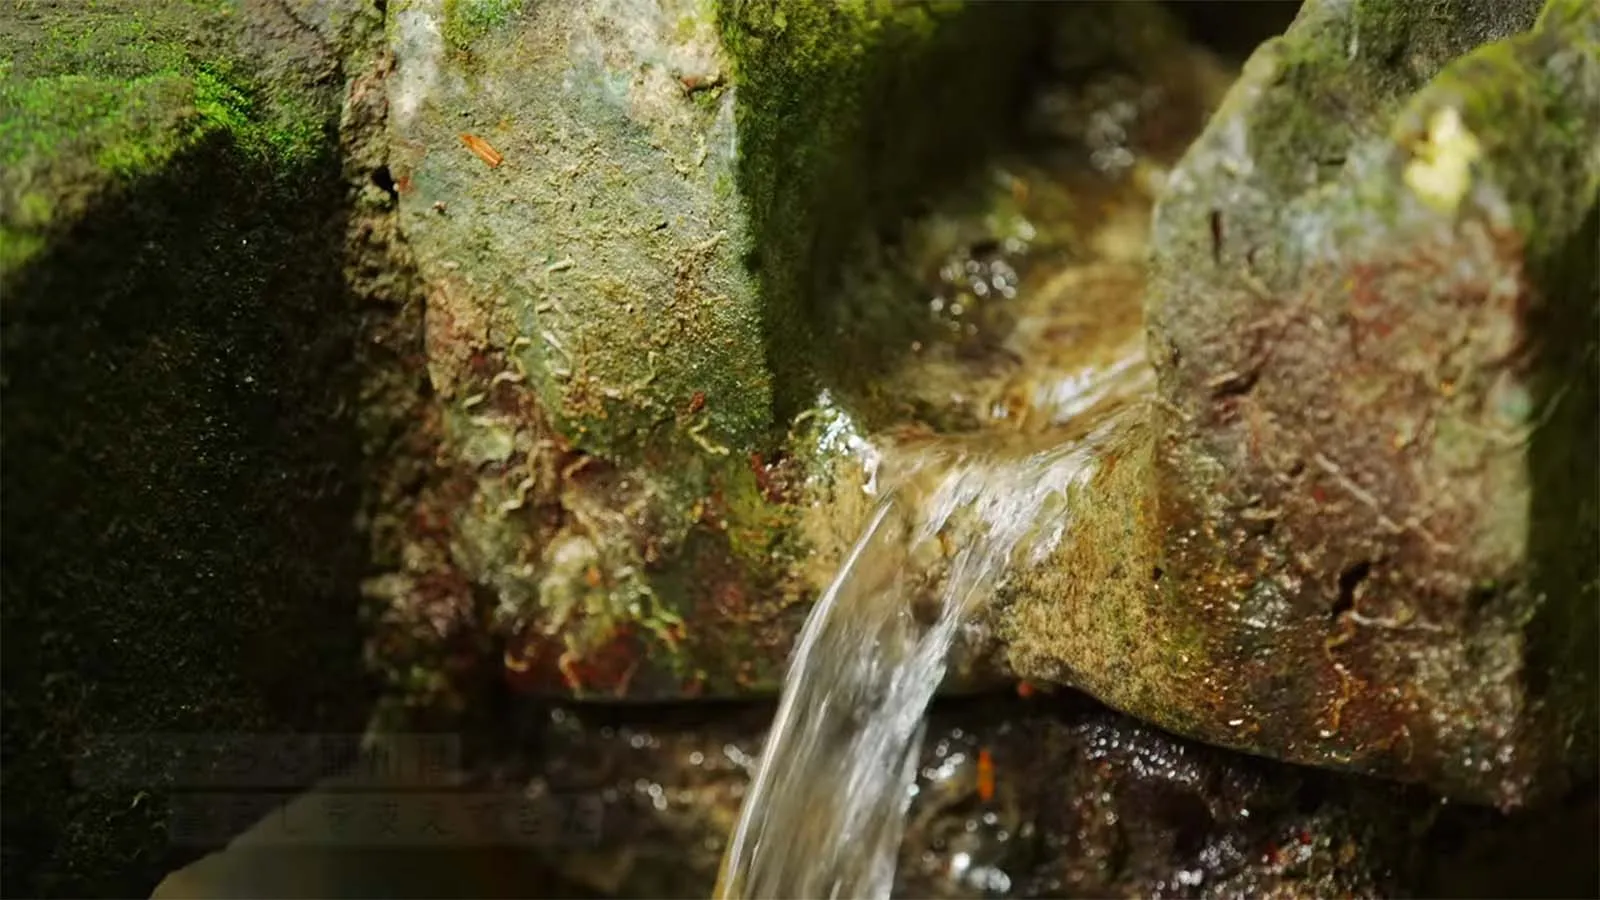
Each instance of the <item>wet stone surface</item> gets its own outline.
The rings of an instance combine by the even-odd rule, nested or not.
[[[1417,791],[1230,754],[1188,742],[1124,718],[1076,695],[1034,695],[1025,701],[991,697],[943,704],[930,715],[897,875],[896,896],[953,898],[1018,896],[1396,896],[1430,883],[1427,830],[1437,818],[1437,807]],[[520,712],[521,731],[507,750],[522,762],[486,766],[493,781],[531,796],[576,794],[601,797],[605,812],[598,845],[553,853],[547,864],[572,884],[609,896],[704,896],[709,892],[772,713],[766,706],[702,706],[632,710],[530,706]],[[1480,833],[1493,844],[1492,822],[1476,822]],[[819,792],[843,788],[821,782]]]
[[[1600,68],[1593,3],[1448,3],[1422,8],[1310,1],[1282,38],[1262,45],[1184,156],[1166,175],[1151,220],[1142,328],[1157,384],[1148,443],[1098,489],[1054,559],[1020,576],[1000,634],[1018,676],[1068,683],[1136,716],[1200,740],[1274,758],[1425,783],[1450,797],[1512,808],[1561,791],[1595,759],[1596,506],[1600,434],[1596,398],[1595,163],[1589,125],[1600,112]],[[1090,157],[1110,161],[1128,100],[1083,127]]]

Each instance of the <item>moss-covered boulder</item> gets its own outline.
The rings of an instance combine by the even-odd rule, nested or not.
[[[0,22],[0,403],[3,407],[3,486],[4,886],[6,896],[142,896],[170,866],[199,850],[168,840],[168,791],[189,772],[157,771],[164,734],[360,732],[372,694],[363,672],[356,586],[367,565],[367,547],[355,528],[362,478],[356,300],[342,263],[350,225],[357,217],[337,149],[347,51],[379,33],[375,10],[358,5],[128,2],[8,4]],[[82,759],[142,752],[122,763],[151,766],[150,776],[109,783],[84,775]]]
[[[442,476],[421,503],[437,538],[372,590],[398,621],[423,622],[441,604],[475,616],[474,589],[490,598],[489,630],[504,639],[507,676],[526,690],[636,697],[739,693],[774,688],[815,586],[804,519],[860,475],[859,463],[838,448],[849,417],[818,399],[833,330],[850,320],[826,292],[859,240],[899,221],[918,191],[961,171],[1015,119],[1042,10],[1024,6],[980,10],[942,3],[599,2],[569,6],[496,0],[396,0],[389,5],[391,168],[404,230],[427,288],[426,364],[439,400]]]
[[[1122,709],[1209,741],[1287,759],[1422,780],[1452,795],[1516,806],[1595,760],[1598,490],[1596,190],[1600,182],[1600,15],[1591,3],[1552,0],[1541,13],[1528,4],[1459,2],[1424,8],[1371,1],[1307,4],[1285,36],[1261,47],[1204,133],[1171,175],[1156,213],[1146,325],[1160,389],[1149,432],[1129,437],[1135,466],[1119,465],[1050,570],[1025,579],[1009,615],[1010,659],[1020,672],[1078,683]]]
[[[49,244],[53,233],[72,227],[105,192],[140,176],[155,173],[183,152],[220,136],[236,147],[240,157],[286,170],[311,163],[329,148],[330,99],[325,80],[339,63],[326,45],[294,46],[297,41],[321,42],[351,29],[363,13],[353,4],[324,11],[315,26],[301,24],[285,10],[274,23],[223,0],[194,0],[169,4],[129,1],[88,4],[19,4],[0,28],[8,53],[0,72],[0,194],[5,229],[0,247],[0,271],[11,273]],[[266,36],[276,30],[282,45],[268,50],[271,38],[253,37],[241,46],[238,34],[247,26]],[[260,50],[275,58],[247,55]]]

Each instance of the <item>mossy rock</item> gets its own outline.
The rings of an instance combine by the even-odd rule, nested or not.
[[[1025,30],[1038,16],[1011,11],[963,14],[958,4],[609,3],[574,11],[496,0],[420,0],[397,4],[390,21],[398,71],[391,83],[396,174],[406,229],[425,275],[445,292],[456,332],[439,331],[438,340],[501,348],[514,358],[559,428],[577,447],[612,461],[635,461],[651,452],[767,450],[815,396],[817,355],[830,338],[823,289],[860,237],[899,220],[913,196],[944,172],[958,171],[1005,129],[1030,55]],[[452,397],[462,376],[444,363],[458,355],[445,346],[434,353],[435,385]],[[958,53],[1013,53],[1018,62],[958,68]],[[942,111],[962,100],[975,117],[958,129]]]
[[[232,3],[207,0],[159,3],[125,0],[87,4],[21,4],[0,28],[9,54],[0,71],[0,273],[11,273],[50,242],[51,234],[76,222],[96,196],[122,182],[159,171],[175,156],[214,135],[225,135],[241,156],[278,169],[309,164],[328,147],[333,116],[329,92],[317,88],[334,62],[323,47],[320,58],[300,47],[277,50],[279,61],[263,72],[236,39],[246,14]],[[352,10],[326,11],[323,31],[332,32],[359,18]],[[261,31],[282,23],[255,23]]]
[[[841,414],[816,402],[837,360],[828,355],[833,331],[851,318],[826,291],[857,243],[900,221],[923,190],[962,173],[1007,130],[1034,56],[1037,6],[978,11],[955,4],[794,4],[624,0],[567,7],[499,0],[395,0],[389,7],[391,168],[405,231],[428,291],[426,351],[453,485],[425,504],[450,524],[449,563],[412,567],[382,589],[391,607],[417,611],[428,605],[426,581],[446,569],[493,594],[493,633],[506,639],[508,676],[526,690],[634,697],[773,691],[813,590],[804,520],[855,460],[816,451],[818,429]],[[938,111],[959,106],[972,114],[960,123]],[[961,66],[963,52],[988,57],[982,66]],[[453,603],[469,608],[464,585]]]
[[[1511,806],[1534,801],[1594,764],[1596,616],[1600,606],[1595,253],[1600,120],[1600,15],[1590,3],[1551,0],[1542,13],[1525,4],[1448,3],[1436,10],[1374,2],[1307,4],[1288,33],[1257,51],[1209,127],[1174,171],[1156,213],[1146,325],[1160,389],[1151,431],[1136,442],[1151,466],[1106,488],[1105,505],[1137,514],[1113,518],[1088,512],[1092,533],[1051,568],[1101,573],[1092,590],[1065,591],[1057,577],[1025,586],[1012,614],[1012,660],[1023,674],[1060,677],[1138,715],[1208,741],[1287,759],[1423,781],[1450,795]]]
[[[341,257],[352,210],[337,151],[343,45],[377,29],[373,11],[356,5],[127,2],[9,4],[0,24],[0,281],[3,308],[4,504],[4,893],[9,896],[144,895],[165,871],[203,848],[180,846],[168,834],[169,793],[183,773],[152,776],[148,785],[81,781],[80,757],[93,749],[116,754],[136,738],[188,733],[360,733],[372,696],[363,668],[355,586],[367,564],[366,542],[353,528],[362,489],[353,308]]]

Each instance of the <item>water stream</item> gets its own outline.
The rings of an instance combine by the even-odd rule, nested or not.
[[[1074,438],[1040,449],[1004,452],[950,441],[903,453],[899,475],[886,478],[883,499],[806,623],[790,666],[776,718],[724,861],[718,898],[888,898],[893,885],[896,858],[912,793],[926,709],[944,676],[953,648],[1012,566],[1036,562],[1051,551],[1071,524],[1072,497],[1087,485],[1133,409],[1108,414]]]

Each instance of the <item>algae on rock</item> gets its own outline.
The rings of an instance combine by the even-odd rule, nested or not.
[[[777,414],[781,420],[808,407],[819,385],[854,376],[858,367],[876,368],[907,331],[905,315],[917,305],[884,303],[838,290],[838,274],[869,246],[893,234],[913,202],[965,175],[982,155],[1006,146],[1016,129],[1029,84],[1019,76],[1035,74],[1049,20],[1038,7],[929,2],[844,4],[730,0],[719,7],[718,24],[735,66],[739,135],[738,186],[748,219],[743,246],[759,280]]]

